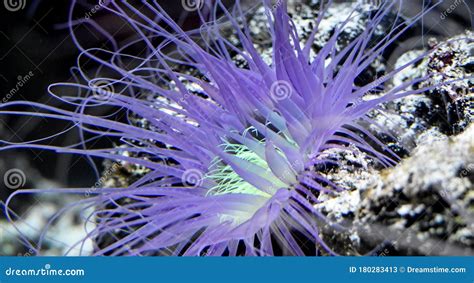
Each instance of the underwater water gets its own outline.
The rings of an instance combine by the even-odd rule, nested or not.
[[[4,96],[0,98],[0,207],[0,255],[280,256],[373,255],[474,255],[474,174],[473,79],[474,46],[472,2],[459,0],[433,1],[203,1],[67,1],[62,4],[21,0],[16,3],[5,1],[3,13],[0,80]]]

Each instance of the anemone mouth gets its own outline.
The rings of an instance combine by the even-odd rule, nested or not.
[[[239,193],[264,196],[269,197],[280,188],[289,188],[297,183],[297,173],[290,167],[286,168],[282,175],[277,175],[271,168],[264,153],[253,150],[247,145],[243,144],[224,138],[224,142],[221,146],[223,154],[227,154],[232,156],[239,160],[245,161],[247,165],[244,164],[240,165],[248,168],[243,168],[244,171],[251,167],[255,170],[260,171],[256,174],[269,181],[267,187],[263,188],[259,188],[245,180],[239,175],[231,165],[227,163],[220,157],[214,158],[205,177],[215,183],[215,186],[211,187],[208,192],[210,195],[214,195],[234,193]],[[259,136],[258,132],[254,127],[250,127],[241,135],[244,137],[248,135]],[[260,147],[265,147],[266,139],[258,139],[254,142]],[[281,158],[285,158],[284,153],[276,147],[275,151]]]

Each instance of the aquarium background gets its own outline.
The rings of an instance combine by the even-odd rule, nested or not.
[[[69,68],[75,66],[78,52],[66,25],[70,1],[26,0],[23,8],[13,12],[0,3],[0,100],[9,101],[24,100],[48,103],[52,100],[45,90],[51,83],[73,81]],[[0,179],[13,169],[23,173],[19,175],[21,188],[46,188],[51,187],[68,188],[91,187],[99,180],[85,157],[67,155],[63,156],[41,150],[22,149],[24,150],[0,151]],[[423,18],[424,29],[414,36],[424,37],[414,45],[404,44],[384,55],[389,58],[422,44],[427,44],[429,36],[450,37],[472,28],[474,2],[469,0],[460,5],[458,0],[447,0]],[[13,140],[20,142],[37,139],[63,130],[68,124],[37,118],[0,116],[0,139]],[[49,196],[22,195],[15,198],[11,204],[11,209],[20,216],[45,214],[44,219],[36,220],[39,228],[55,209],[61,206],[64,196],[55,197]],[[12,230],[5,222],[5,214],[0,215],[0,255],[30,255],[28,249],[22,247],[21,239],[11,234]],[[195,28],[198,24],[197,15],[184,11],[181,1],[160,0],[160,4],[176,19],[180,19],[184,29]],[[108,17],[100,11],[91,12],[93,1],[83,1],[84,13],[111,28],[115,29],[123,23],[109,21]],[[63,235],[58,231],[58,241],[67,242],[80,227],[79,221],[71,216],[62,227]],[[77,30],[77,34],[83,41],[96,45],[102,41],[100,36],[83,27]],[[431,1],[405,1],[404,12],[409,16],[415,14]],[[0,182],[0,200],[4,202],[14,190],[5,186],[5,182]],[[77,135],[72,134],[58,137],[55,142],[61,144],[77,139]],[[130,34],[125,26],[117,29],[117,37],[126,41]],[[50,255],[61,254],[60,244],[51,246]],[[97,143],[98,147],[107,145],[109,141],[101,140]],[[99,169],[103,170],[103,162],[95,161]],[[453,4],[456,8],[451,11]]]

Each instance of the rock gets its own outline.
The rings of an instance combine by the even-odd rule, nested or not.
[[[425,144],[416,148],[411,157],[404,160],[396,167],[382,171],[377,185],[364,191],[357,197],[362,199],[354,213],[352,232],[359,235],[362,228],[367,238],[360,237],[368,246],[359,248],[366,252],[376,248],[378,244],[374,238],[388,242],[393,254],[418,255],[454,255],[459,253],[474,255],[474,126],[470,126],[464,133],[451,138],[438,140],[431,144]],[[393,237],[383,238],[384,231]],[[419,247],[418,242],[426,244]],[[346,199],[343,194],[341,200]]]
[[[86,196],[75,196],[63,194],[44,194],[40,193],[20,194],[14,197],[9,204],[10,217],[17,221],[13,224],[7,220],[4,204],[8,197],[17,190],[26,189],[41,189],[62,188],[66,185],[45,178],[26,156],[17,152],[4,154],[5,158],[0,160],[0,235],[0,255],[29,256],[37,255],[34,249],[30,248],[23,240],[27,238],[30,243],[37,243],[46,225],[59,210],[72,203],[82,200]],[[82,210],[78,207],[67,213],[53,222],[44,239],[41,255],[57,256],[65,254],[71,246],[86,236],[86,231],[84,230],[85,220],[81,214]],[[92,242],[88,241],[84,247],[86,251],[92,249]],[[79,255],[78,249],[74,249],[69,255]]]

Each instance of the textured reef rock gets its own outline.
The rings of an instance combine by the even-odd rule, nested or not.
[[[328,227],[324,231],[326,240],[338,246],[340,254],[427,255],[474,255],[474,125],[471,125],[467,130],[457,136],[440,138],[433,142],[427,142],[417,147],[410,156],[402,161],[398,166],[380,171],[367,170],[362,174],[355,170],[348,174],[346,169],[336,170],[334,181],[344,180],[346,183],[352,180],[355,189],[343,193],[322,203],[318,206],[331,220],[347,228],[337,231]]]
[[[422,77],[427,74],[435,74],[434,80],[421,83],[418,87],[450,81],[456,82],[419,95],[412,95],[383,105],[380,110],[372,113],[370,117],[384,127],[388,135],[375,128],[372,132],[382,139],[385,145],[403,158],[398,166],[386,169],[378,168],[361,152],[352,152],[340,150],[331,150],[326,153],[329,158],[338,161],[342,166],[320,170],[335,183],[350,189],[334,197],[329,197],[316,207],[341,227],[337,229],[327,224],[323,230],[324,240],[336,247],[336,251],[344,255],[370,254],[381,255],[474,255],[474,126],[470,126],[474,109],[474,79],[459,81],[459,78],[472,77],[474,58],[474,34],[468,30],[466,33],[446,40],[430,39],[428,48],[440,47],[417,65],[407,69],[393,78],[391,85],[401,85],[404,81]],[[377,62],[377,72],[388,70],[401,66],[424,51],[412,50],[400,57],[395,66],[385,66],[383,62]],[[373,69],[369,69],[367,75],[374,75]]]
[[[338,251],[342,254],[413,255],[474,255],[474,126],[471,125],[474,99],[473,79],[438,88],[433,92],[406,97],[384,105],[381,111],[373,113],[373,118],[390,131],[392,137],[383,137],[385,144],[405,158],[395,167],[382,170],[373,166],[360,154],[358,163],[349,162],[356,157],[341,153],[335,154],[347,161],[339,168],[333,168],[327,172],[333,182],[352,189],[317,206],[335,222],[347,228],[335,233],[334,229],[326,229],[324,233],[327,241],[339,246]],[[393,79],[393,84],[398,85],[408,78],[420,77],[428,72],[437,74],[436,81],[423,83],[437,83],[472,76],[473,46],[474,37],[471,31],[444,42],[437,42],[432,44],[445,44],[442,48],[428,57],[415,67],[407,70]],[[410,51],[402,56],[396,64],[401,65],[421,51]]]
[[[439,42],[432,38],[430,49],[439,44],[439,48],[414,67],[408,68],[394,77],[392,81],[392,85],[401,85],[405,80],[420,78],[427,74],[433,74],[435,78],[430,81],[422,82],[419,87],[423,87],[429,84],[434,85],[444,82],[452,81],[454,83],[437,88],[433,91],[427,92],[422,95],[413,95],[388,103],[382,107],[382,111],[372,113],[373,118],[387,129],[392,136],[384,139],[389,147],[403,157],[420,144],[433,141],[437,138],[461,133],[472,121],[473,117],[474,89],[474,80],[458,80],[471,76],[473,71],[472,66],[474,59],[474,34],[468,31],[464,34]],[[395,68],[403,65],[411,59],[419,55],[424,51],[414,50],[403,54],[394,66]]]
[[[355,214],[354,222],[359,227],[365,227],[363,233],[370,236],[384,235],[390,230],[391,237],[387,238],[391,243],[391,248],[395,253],[432,255],[443,254],[474,254],[474,126],[470,126],[466,131],[457,136],[440,140],[433,143],[417,147],[409,158],[405,159],[395,168],[382,171],[376,185],[361,193],[359,206],[354,210]]]

